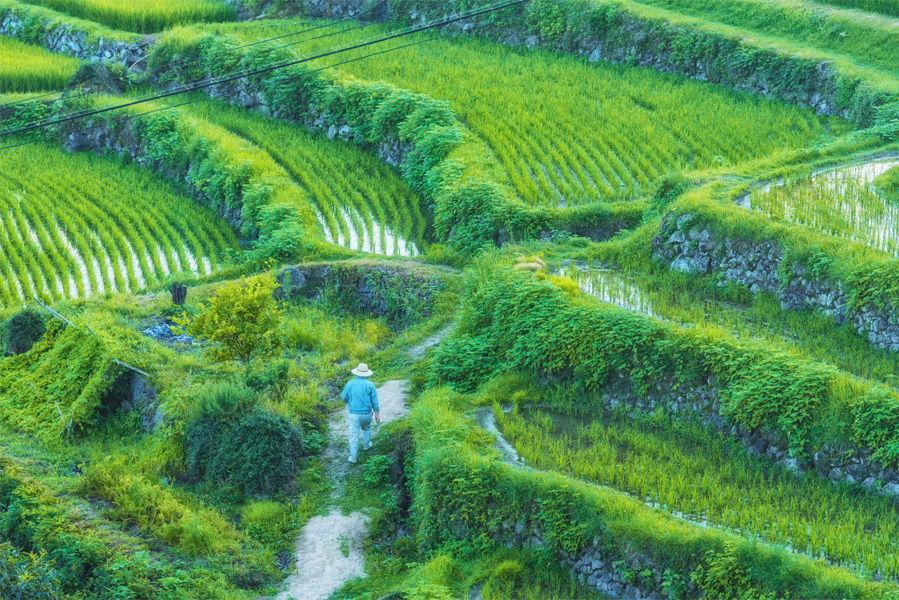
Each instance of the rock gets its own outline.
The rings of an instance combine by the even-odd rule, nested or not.
[[[327,134],[326,134],[328,139],[334,139],[337,135],[339,131],[337,127],[335,125],[331,125],[328,129]]]
[[[73,132],[69,137],[67,141],[63,146],[63,149],[69,152],[78,152],[90,148],[90,139],[87,134],[80,132]]]
[[[528,37],[527,37],[525,41],[525,44],[527,48],[532,49],[537,46],[538,42],[539,41],[537,36],[536,35],[532,35]]]
[[[142,331],[143,335],[164,343],[192,345],[195,341],[193,337],[185,334],[176,335],[169,323],[165,322],[146,329]]]
[[[886,483],[881,490],[881,493],[888,496],[899,496],[899,484],[895,483]]]

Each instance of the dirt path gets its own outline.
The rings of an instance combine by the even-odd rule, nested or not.
[[[277,596],[277,600],[324,600],[350,580],[364,576],[364,563],[363,542],[367,533],[367,516],[359,512],[344,515],[331,504],[327,514],[313,517],[303,529],[295,549],[296,571],[286,580],[286,590]],[[343,495],[347,477],[351,470],[360,468],[347,462],[348,444],[345,410],[337,410],[329,421],[329,443],[322,457],[326,477],[332,482],[332,501]],[[379,427],[408,414],[406,403],[406,380],[392,380],[384,383],[378,390],[381,424],[373,426],[373,438],[377,437]]]

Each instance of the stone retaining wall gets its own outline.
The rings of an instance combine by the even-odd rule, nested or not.
[[[888,304],[885,310],[868,304],[857,309],[850,306],[848,291],[841,282],[818,277],[809,266],[797,263],[784,263],[785,247],[775,240],[757,241],[737,240],[721,236],[707,225],[700,225],[693,214],[669,215],[663,219],[659,234],[652,241],[652,255],[654,260],[669,265],[672,270],[695,274],[713,274],[721,277],[720,286],[730,282],[744,285],[754,294],[766,292],[775,295],[780,301],[783,310],[813,309],[833,318],[838,326],[850,321],[858,333],[866,337],[870,344],[899,353],[899,313]]]
[[[46,22],[38,44],[49,51],[67,55],[79,59],[94,62],[115,63],[139,72],[146,71],[148,50],[154,41],[151,37],[136,38],[132,43],[101,39],[91,42],[86,32],[74,30],[71,25],[52,25]],[[0,35],[14,38],[26,41],[26,21],[10,10],[0,24]]]
[[[336,302],[343,308],[357,314],[361,313],[385,318],[393,325],[406,326],[431,316],[436,296],[445,289],[452,270],[427,266],[411,262],[345,261],[345,262],[319,263],[290,267],[281,272],[277,279],[284,285],[280,294],[281,298],[304,298],[317,302],[325,300]]]

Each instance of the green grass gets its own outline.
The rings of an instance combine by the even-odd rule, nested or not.
[[[224,2],[207,0],[21,0],[24,2],[58,11],[79,18],[97,22],[116,29],[141,33],[154,33],[170,27],[200,22],[211,22],[236,20],[236,12],[232,7]]]
[[[52,53],[46,50],[6,37],[0,37],[0,94],[22,93],[64,89],[81,65],[81,61]]]
[[[375,156],[341,140],[330,140],[320,133],[310,133],[299,127],[264,117],[253,112],[209,101],[186,107],[186,112],[224,128],[256,145],[270,156],[310,198],[328,241],[347,248],[383,255],[413,256],[419,253],[423,243],[425,223],[419,199],[399,175]]]
[[[848,125],[837,119],[820,119],[811,112],[638,68],[604,64],[542,51],[530,52],[476,39],[440,40],[339,67],[343,71],[368,80],[382,80],[450,102],[462,120],[491,147],[521,198],[529,204],[551,206],[581,204],[603,198],[626,197],[646,189],[655,178],[672,171],[718,169],[762,157],[779,155],[827,137],[826,125],[834,132],[848,131]],[[301,54],[376,33],[368,28],[364,33],[346,34],[295,47]],[[242,25],[209,26],[211,31],[232,33],[245,40],[261,38],[261,31]],[[287,23],[264,30],[267,36],[302,30],[306,26]]]
[[[814,473],[801,477],[752,456],[731,436],[707,430],[704,426],[671,421],[659,414],[636,422],[624,416],[570,417],[562,413],[532,409],[509,413],[496,409],[502,431],[528,463],[540,469],[554,470],[621,491],[690,520],[733,530],[750,539],[756,538],[854,570],[863,575],[899,579],[899,523],[895,501],[843,485],[837,487]]]
[[[221,252],[237,245],[233,234],[224,222],[163,184],[145,170],[88,154],[69,155],[45,145],[32,145],[4,151],[0,157],[0,248],[3,277],[0,293],[4,306],[18,305],[36,294],[46,299],[77,298],[142,289],[179,273],[209,274],[219,266]]]

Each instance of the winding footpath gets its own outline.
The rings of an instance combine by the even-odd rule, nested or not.
[[[342,495],[349,471],[358,467],[347,462],[348,444],[345,410],[339,410],[332,414],[329,423],[329,438],[327,448],[323,454],[325,473],[332,485],[332,502],[326,514],[313,517],[304,528],[295,548],[296,571],[286,580],[286,589],[277,596],[275,600],[325,600],[347,582],[365,575],[363,542],[367,534],[368,517],[359,511],[344,516],[333,502]],[[373,439],[381,426],[407,415],[405,380],[392,380],[384,383],[378,390],[381,419],[381,425],[373,425]]]

